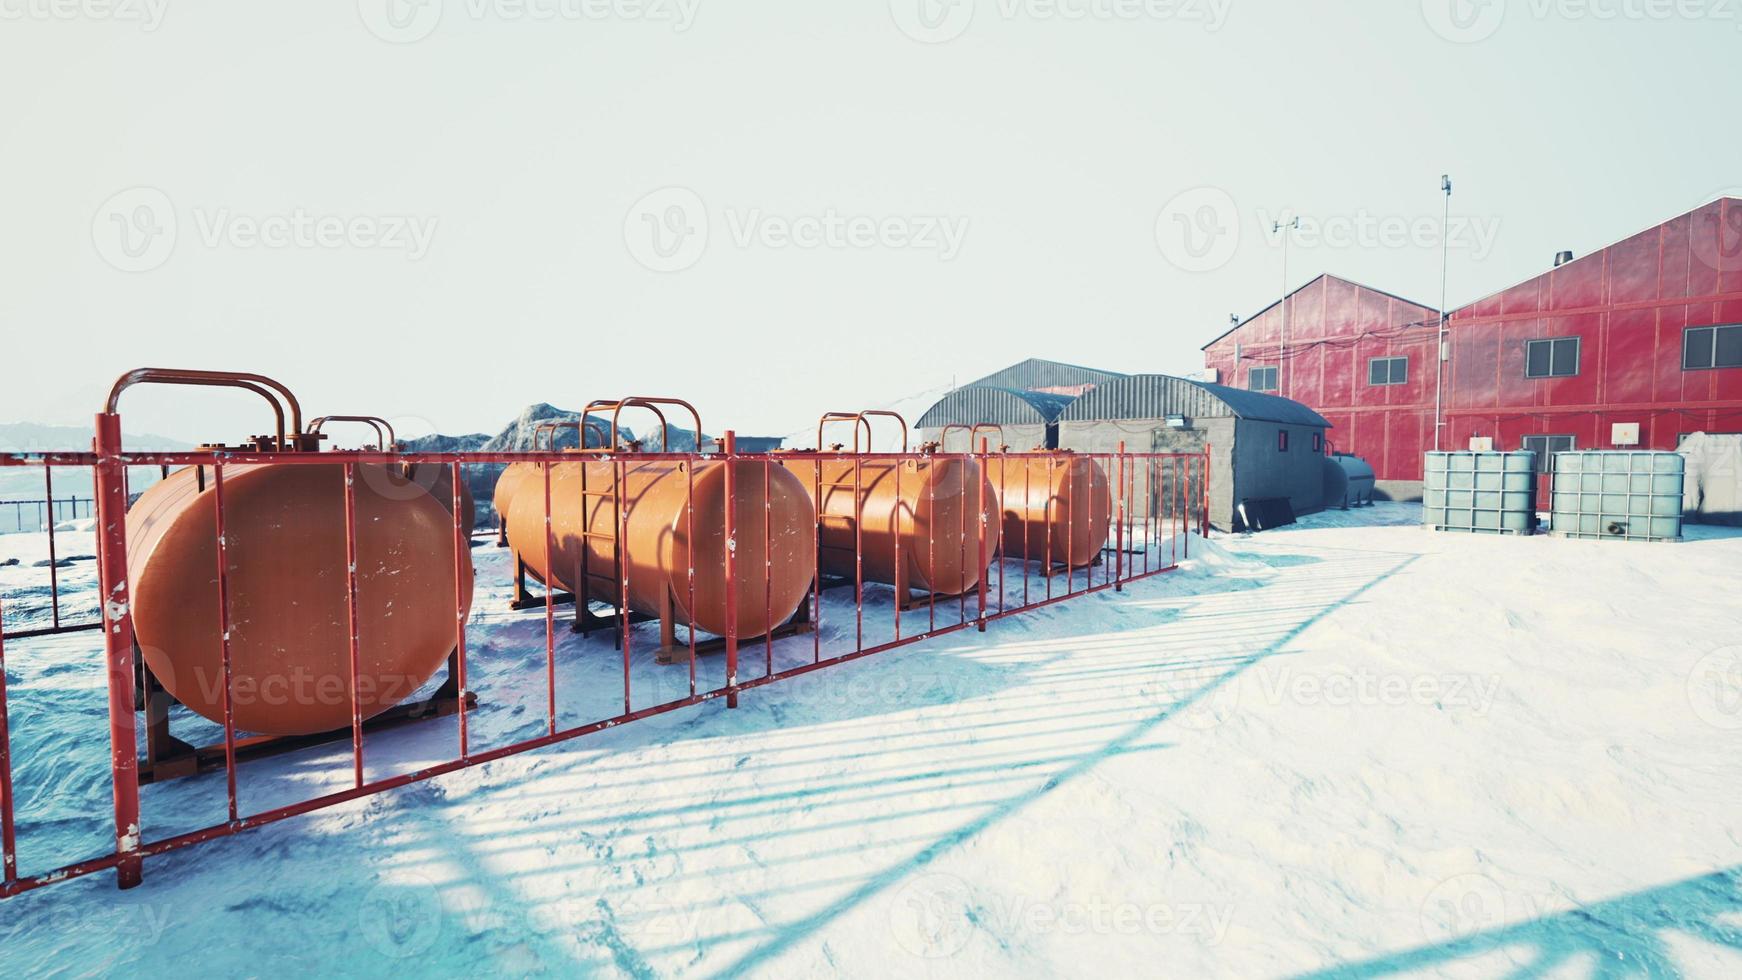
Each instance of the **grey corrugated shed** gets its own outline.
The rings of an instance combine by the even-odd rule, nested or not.
[[[1072,397],[1003,387],[972,385],[955,390],[934,404],[917,423],[917,428],[940,428],[946,425],[1001,424],[1051,424],[1075,401]]]
[[[1234,417],[1311,427],[1330,428],[1331,424],[1322,416],[1298,402],[1266,394],[1163,375],[1136,375],[1106,382],[1070,404],[1059,421],[1162,419],[1174,414],[1191,418]]]
[[[1119,373],[1035,358],[1032,358],[975,381],[964,387],[986,387],[1025,390],[1041,390],[1095,385],[1126,376]]]

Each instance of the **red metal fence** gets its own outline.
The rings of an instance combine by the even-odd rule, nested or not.
[[[31,649],[4,632],[7,610],[0,599],[0,848],[5,858],[0,898],[113,867],[121,888],[140,883],[144,858],[720,697],[735,707],[741,692],[833,665],[970,628],[982,631],[1004,617],[1169,572],[1189,553],[1192,533],[1206,534],[1209,454],[1010,454],[982,452],[969,454],[736,453],[730,432],[721,453],[598,453],[585,458],[624,473],[645,463],[678,461],[689,466],[730,460],[770,468],[800,463],[851,465],[856,485],[863,466],[877,462],[976,461],[985,474],[1043,459],[1048,468],[1088,458],[1107,475],[1108,539],[1081,568],[1013,557],[1007,535],[986,555],[986,534],[971,535],[980,545],[978,587],[960,595],[888,602],[894,622],[880,624],[884,603],[861,576],[832,590],[814,571],[799,632],[746,639],[738,634],[733,588],[750,574],[732,568],[738,523],[732,489],[725,492],[727,623],[723,636],[699,641],[691,602],[687,685],[679,682],[680,663],[671,663],[672,695],[638,707],[632,694],[631,653],[651,639],[619,601],[608,634],[622,656],[622,710],[572,724],[558,709],[558,658],[596,657],[590,669],[602,669],[601,638],[558,639],[555,586],[546,585],[542,602],[544,714],[538,733],[482,748],[473,744],[474,689],[468,684],[467,615],[455,622],[447,692],[455,725],[450,757],[372,779],[365,770],[365,733],[377,731],[363,717],[358,690],[357,478],[360,465],[417,466],[451,477],[455,609],[465,609],[472,549],[495,538],[493,531],[470,535],[462,495],[467,468],[529,462],[543,471],[545,526],[550,526],[552,467],[578,460],[568,452],[473,453],[311,452],[124,453],[118,414],[99,415],[94,452],[0,456],[0,467],[86,467],[95,477],[103,668],[106,672],[114,844],[94,856],[38,873],[20,874],[17,848],[30,845],[30,834],[20,834],[14,788],[14,735],[8,723],[5,665]],[[346,601],[350,625],[350,731],[329,734],[329,745],[350,741],[350,766],[342,787],[253,811],[238,804],[237,777],[258,739],[237,731],[233,716],[230,577],[234,566],[225,531],[225,470],[240,466],[345,466]],[[213,744],[209,778],[192,769],[188,782],[214,779],[220,757],[225,781],[223,820],[155,837],[141,815],[140,733],[162,718],[140,717],[150,686],[139,678],[128,575],[127,467],[204,467],[216,513],[223,716],[221,756]],[[723,653],[722,681],[698,682],[698,659],[712,645]],[[981,487],[971,502],[982,525],[1000,519],[1002,506]],[[153,816],[157,826],[187,826],[188,814]],[[1050,534],[1056,508],[1048,500],[1045,520]],[[685,517],[693,520],[694,478]],[[629,569],[617,569],[627,597]],[[856,540],[855,564],[864,560],[863,543]]]

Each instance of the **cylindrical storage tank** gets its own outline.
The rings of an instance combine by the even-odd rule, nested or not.
[[[369,464],[301,464],[229,465],[222,470],[233,720],[239,731],[270,735],[302,735],[347,728],[352,722],[344,467],[354,470],[359,652],[356,693],[365,720],[407,699],[435,673],[454,648],[456,623],[470,608],[473,573],[468,549],[460,567],[461,610],[455,603],[455,542],[450,495],[445,504],[406,479],[399,468]],[[223,683],[215,493],[211,467],[180,470],[143,492],[128,514],[128,559],[134,631],[145,662],[166,690],[193,711],[222,724]]]
[[[725,462],[637,461],[631,453],[608,460],[550,464],[551,550],[548,567],[555,586],[618,606],[622,587],[615,574],[613,543],[621,536],[632,611],[661,616],[668,598],[674,620],[720,636],[726,632],[725,522]],[[798,477],[781,466],[753,460],[731,462],[735,508],[736,633],[743,637],[760,636],[789,619],[807,597],[815,572],[815,511]],[[510,548],[529,573],[542,580],[548,563],[542,464],[531,464],[533,473],[512,496],[506,518]],[[694,610],[690,608],[688,571],[694,561]],[[618,473],[621,512],[613,496],[613,473]]]
[[[1034,561],[1046,560],[1078,568],[1095,560],[1108,543],[1112,505],[1109,482],[1103,467],[1092,458],[1065,453],[995,457],[987,461],[987,475],[998,494],[1003,516],[1002,532],[1006,557]]]
[[[508,520],[507,516],[514,496],[529,479],[537,479],[537,489],[541,502],[543,491],[541,469],[538,464],[524,462],[510,463],[499,476],[493,492],[493,502],[499,526],[506,532]]]
[[[1365,460],[1353,455],[1337,454],[1328,458],[1343,475],[1343,491],[1335,496],[1330,495],[1328,483],[1326,500],[1327,506],[1334,500],[1342,500],[1344,509],[1351,507],[1367,506],[1372,504],[1376,477],[1375,471]]]
[[[816,506],[822,527],[819,553],[822,573],[854,579],[856,547],[861,548],[863,579],[951,596],[977,588],[982,575],[980,528],[985,527],[985,561],[995,558],[1000,538],[1000,522],[989,517],[998,511],[998,493],[973,459],[943,456],[914,460],[834,460],[791,460],[783,464],[798,476]],[[898,584],[898,544],[905,566]],[[982,500],[988,517],[984,522],[979,517]]]

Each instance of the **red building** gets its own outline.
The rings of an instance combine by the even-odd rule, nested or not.
[[[1726,198],[1452,312],[1447,328],[1442,449],[1467,449],[1473,437],[1491,438],[1495,449],[1676,448],[1680,436],[1695,431],[1742,433],[1742,199]],[[1436,312],[1431,307],[1324,275],[1205,346],[1206,363],[1226,384],[1271,391],[1305,403],[1333,422],[1334,447],[1363,456],[1373,465],[1384,489],[1403,497],[1419,491],[1424,452],[1434,448]]]

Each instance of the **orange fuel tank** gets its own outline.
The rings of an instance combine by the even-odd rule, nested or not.
[[[500,531],[499,544],[507,544],[507,516],[513,496],[528,478],[533,478],[541,500],[543,490],[541,469],[536,463],[510,463],[500,475],[493,491],[493,503]],[[607,436],[602,427],[594,419],[582,421],[548,421],[539,423],[534,430],[531,449],[537,451],[554,448],[556,431],[563,428],[576,428],[597,433],[599,447],[605,445]],[[547,434],[551,440],[549,446],[541,445]]]
[[[1093,459],[1065,453],[994,456],[987,461],[987,476],[998,492],[1003,515],[1003,530],[1006,557],[1081,567],[1093,561],[1107,544],[1111,522],[1110,485],[1103,467]]]
[[[462,552],[457,609],[455,593],[455,539],[450,494],[445,503],[408,478],[399,466],[347,463],[335,452],[332,463],[224,466],[222,491],[234,724],[239,731],[267,735],[305,735],[341,729],[351,724],[351,678],[344,479],[347,468],[354,474],[359,650],[356,692],[365,720],[408,698],[437,671],[453,648],[456,619],[469,612],[472,590],[470,551]],[[143,659],[166,690],[193,711],[221,724],[224,689],[220,627],[216,491],[211,466],[180,469],[143,492],[128,512],[128,563],[135,634]],[[214,384],[207,373],[147,370],[124,377],[110,399],[131,383]],[[307,452],[316,441],[295,431],[287,440],[282,423],[276,441],[260,436],[253,449]]]
[[[941,455],[915,460],[789,460],[783,464],[796,473],[819,511],[821,527],[819,558],[822,572],[852,580],[856,575],[855,554],[864,580],[946,595],[965,593],[977,587],[986,567],[981,561],[980,538],[984,533],[986,563],[995,558],[1000,538],[996,491],[975,460]],[[850,420],[855,426],[855,452],[860,448],[859,433],[869,433],[869,416],[890,416],[902,425],[902,449],[906,452],[906,422],[894,412],[870,411],[858,413],[827,413],[819,426],[819,446],[824,423]]]
[[[510,549],[531,575],[542,578],[548,565],[555,586],[615,606],[621,602],[622,585],[616,574],[615,547],[620,540],[630,609],[651,616],[670,615],[670,620],[721,636],[726,629],[725,461],[638,460],[632,451],[605,458],[598,450],[579,450],[575,461],[550,464],[550,538],[555,550],[547,549],[542,464],[534,464],[510,497],[506,520]],[[731,462],[735,521],[736,631],[740,637],[760,636],[790,619],[806,599],[815,571],[815,511],[798,477],[780,466],[751,459]],[[692,562],[695,568],[693,609],[688,575]],[[627,398],[621,407],[655,400]]]

